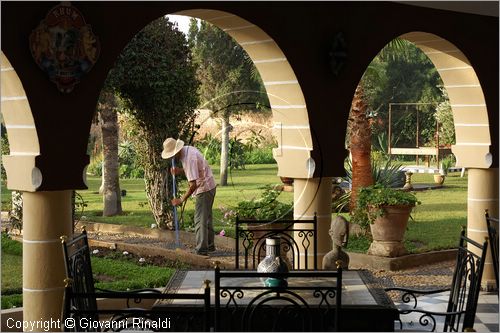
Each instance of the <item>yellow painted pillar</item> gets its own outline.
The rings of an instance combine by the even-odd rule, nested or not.
[[[65,277],[64,263],[60,239],[60,235],[72,236],[71,190],[65,191],[35,192],[23,192],[23,315],[25,321],[38,322],[42,325],[48,321],[56,322],[61,319],[61,315],[64,286],[63,281]],[[27,331],[44,331],[47,329],[42,326],[38,327],[28,327]],[[59,331],[57,324],[50,324],[50,331]]]
[[[468,169],[468,188],[467,219],[468,223],[467,228],[467,233],[468,237],[480,243],[484,243],[484,238],[488,236],[486,223],[484,215],[484,210],[488,208],[490,216],[498,217],[499,211],[499,178],[498,169],[473,169]],[[495,284],[495,278],[492,261],[491,252],[491,248],[488,248],[482,282],[482,287],[487,290],[494,288]]]
[[[324,178],[301,179],[294,179],[294,219],[299,220],[309,220],[314,218],[315,212],[317,216],[317,228],[318,232],[317,239],[317,268],[321,269],[322,260],[325,254],[331,250],[332,246],[332,242],[328,232],[331,224],[331,213],[332,207],[331,203],[332,181],[332,177],[322,177]],[[309,269],[314,268],[313,254],[311,250],[308,256]],[[303,239],[295,235],[295,239],[300,245]],[[308,227],[307,223],[301,226],[299,223],[298,227]],[[313,243],[310,248],[313,249]],[[301,260],[302,264],[305,261]],[[300,255],[303,256],[302,252]]]

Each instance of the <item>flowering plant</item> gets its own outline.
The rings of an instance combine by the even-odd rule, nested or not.
[[[236,215],[237,217],[236,211],[233,210],[224,206],[220,206],[219,208],[222,214],[222,222],[226,224],[227,225],[232,225],[235,223]]]

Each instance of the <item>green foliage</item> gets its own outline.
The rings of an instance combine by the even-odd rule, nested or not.
[[[419,146],[430,145],[434,137],[435,131],[435,105],[447,99],[440,88],[443,84],[435,67],[426,55],[412,43],[396,39],[388,44],[374,59],[366,71],[361,81],[363,85],[367,101],[371,110],[375,111],[376,116],[372,128],[375,135],[381,132],[386,132],[388,127],[388,103],[431,103],[431,105],[419,106]],[[399,140],[398,145],[402,147],[415,146],[417,128],[417,120],[415,107],[409,107],[406,113],[406,106],[402,106],[392,112],[392,132],[394,140]]]
[[[207,133],[202,139],[198,141],[196,145],[202,153],[209,164],[218,164],[220,161],[221,144],[220,140],[209,133]]]
[[[272,150],[274,147],[270,145],[268,145],[263,147],[254,149],[246,153],[246,155],[245,160],[247,164],[266,164],[275,163],[275,160],[273,155]]]
[[[119,170],[119,174],[120,178],[144,178],[144,168],[140,165],[135,146],[133,142],[125,140],[119,144],[118,154],[120,166]]]
[[[359,253],[367,253],[368,250],[372,241],[369,237],[363,236],[351,236],[353,237],[349,237],[348,245],[345,249],[348,251]]]
[[[454,156],[452,154],[441,160],[440,166],[440,170],[439,171],[441,175],[447,175],[448,173],[448,169],[453,166],[453,165],[455,162]]]
[[[5,134],[3,124],[2,126],[2,134],[0,139],[0,143],[1,155],[9,155],[10,151],[8,138]],[[0,174],[2,183],[6,183],[6,172],[2,162],[0,165]]]
[[[242,219],[270,220],[285,219],[289,219],[293,217],[293,203],[283,203],[277,200],[279,195],[280,195],[281,191],[274,190],[271,186],[266,186],[260,198],[248,200],[239,201],[235,210],[237,215]]]
[[[394,163],[391,159],[383,160],[376,160],[372,158],[371,163],[372,176],[374,184],[386,187],[390,187],[392,188],[405,186],[405,176],[403,171],[401,171],[402,165],[399,163]],[[340,196],[333,204],[333,212],[342,212],[348,207],[351,195],[351,191],[348,191]],[[350,159],[346,158],[345,165],[346,175],[343,179],[352,184],[352,165]]]
[[[250,58],[240,45],[235,42],[228,34],[217,27],[205,21],[201,21],[199,25],[196,20],[191,20],[189,39],[192,49],[194,62],[198,65],[197,75],[201,83],[200,90],[202,106],[213,110],[216,116],[221,117],[225,115],[249,109],[258,111],[257,105],[269,105],[266,92],[259,74]]]
[[[365,228],[368,228],[368,223],[372,222],[378,217],[384,214],[383,206],[393,205],[406,206],[414,206],[421,203],[413,193],[397,189],[394,189],[378,184],[366,187],[360,189],[357,199],[357,203],[355,211],[353,213],[353,221]]]
[[[1,300],[1,308],[3,309],[7,309],[17,307],[21,307],[22,305],[22,294],[15,294],[11,295],[2,295]]]
[[[455,130],[454,126],[453,115],[450,104],[449,100],[445,100],[437,105],[435,117],[439,124],[439,145],[450,145],[455,144]]]
[[[148,25],[135,36],[124,49],[108,77],[106,84],[122,98],[123,111],[134,119],[136,135],[132,139],[138,157],[137,161],[143,168],[148,198],[156,224],[164,229],[172,218],[170,201],[164,194],[165,183],[169,181],[167,174],[168,162],[160,157],[166,136],[188,140],[191,129],[189,125],[194,121],[196,107],[199,101],[197,91],[199,83],[196,77],[196,67],[192,60],[190,50],[184,35],[166,17],[161,17]]]
[[[19,242],[11,239],[11,237],[5,233],[1,233],[1,247],[2,253],[14,255],[22,255],[22,243]]]
[[[245,169],[246,164],[267,164],[275,162],[272,152],[273,146],[269,145],[262,146],[262,134],[255,132],[244,144],[240,138],[231,138],[229,144],[229,164],[231,169]],[[209,133],[196,143],[196,145],[210,164],[219,164],[220,160],[221,144],[219,139]]]
[[[245,169],[246,160],[245,155],[246,146],[242,143],[241,139],[237,138],[230,138],[229,143],[229,165],[230,169]]]
[[[102,152],[97,155],[94,156],[91,160],[87,168],[87,173],[94,176],[102,176],[103,157]]]

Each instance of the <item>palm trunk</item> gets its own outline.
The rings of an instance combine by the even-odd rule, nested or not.
[[[115,95],[111,92],[103,92],[102,101],[100,104],[100,111],[103,151],[103,201],[104,205],[103,210],[103,216],[114,216],[122,213],[121,198],[121,193],[119,183],[118,141],[118,126]]]
[[[356,205],[357,195],[359,189],[373,184],[373,178],[371,168],[371,128],[368,120],[366,114],[367,105],[364,99],[364,95],[362,87],[358,85],[353,99],[349,121],[349,148],[351,153],[352,163],[352,186],[350,202],[350,210],[352,213]]]
[[[229,118],[229,114],[224,114],[223,118],[221,138],[221,148],[220,171],[220,186],[227,186],[228,171],[229,159],[229,137],[230,127]]]

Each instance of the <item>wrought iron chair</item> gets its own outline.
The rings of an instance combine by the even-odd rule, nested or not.
[[[485,217],[487,225],[488,232],[490,244],[491,254],[492,258],[497,290],[499,289],[499,238],[498,233],[499,223],[499,219],[497,218],[490,217],[487,208],[485,211]]]
[[[215,326],[217,331],[337,331],[340,324],[341,308],[342,271],[341,262],[337,262],[338,271],[296,271],[285,273],[262,273],[254,271],[235,270],[231,271],[221,271],[217,264],[215,270]],[[263,286],[265,278],[278,279],[285,279],[286,283],[278,287]]]
[[[235,225],[236,241],[235,269],[240,269],[240,256],[243,256],[243,269],[256,269],[259,263],[265,255],[265,240],[269,237],[281,237],[281,252],[283,256],[289,259],[289,263],[291,270],[308,269],[312,269],[317,270],[317,219],[315,214],[313,220],[277,220],[273,221],[259,220],[240,220],[237,216]],[[309,262],[308,258],[311,253],[314,257],[314,263]],[[303,225],[299,228],[297,224]],[[241,240],[242,250],[240,247]]]
[[[386,291],[401,291],[401,303],[406,306],[398,310],[401,315],[416,313],[420,316],[419,319],[420,324],[425,327],[432,325],[432,331],[436,330],[436,317],[444,317],[444,331],[458,331],[461,323],[462,332],[473,328],[484,266],[484,262],[487,250],[487,239],[482,245],[472,240],[465,236],[465,226],[461,233],[458,249],[455,270],[452,277],[451,288],[423,291],[425,290],[415,290],[403,288],[385,288]],[[417,295],[426,295],[444,292],[449,290],[449,298],[446,312],[438,312],[417,308],[418,304],[418,300]],[[400,318],[400,328],[404,329]]]
[[[65,331],[74,331],[78,332],[87,331],[93,332],[100,331],[117,331],[134,329],[139,330],[143,329],[157,331],[167,330],[182,331],[209,331],[211,326],[209,317],[210,309],[210,281],[206,279],[203,294],[186,293],[182,294],[170,293],[163,293],[156,289],[142,289],[123,292],[106,290],[95,288],[91,265],[90,252],[86,230],[68,242],[66,236],[61,237],[66,271],[64,301],[62,313]],[[204,306],[199,309],[204,312],[204,320],[202,324],[192,319],[199,318],[199,314],[192,311],[183,311],[182,307],[178,307],[174,305],[170,307],[152,308],[139,307],[144,300],[159,301],[172,301],[178,299],[203,300]],[[97,298],[118,300],[126,306],[120,309],[98,308]],[[69,318],[73,320],[64,320]]]

